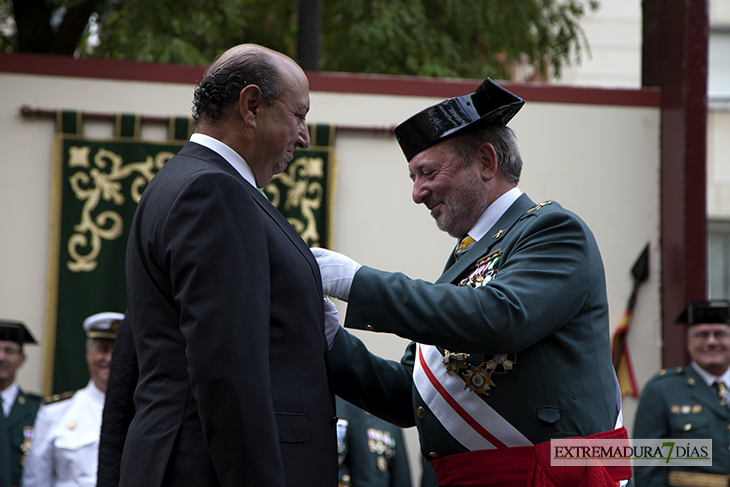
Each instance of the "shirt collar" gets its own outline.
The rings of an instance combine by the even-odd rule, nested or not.
[[[3,409],[4,415],[8,416],[16,399],[19,389],[18,382],[14,382],[1,392]]]
[[[254,174],[251,168],[241,156],[226,144],[214,138],[204,134],[198,133],[193,133],[190,138],[190,141],[206,147],[215,152],[225,159],[241,176],[255,188],[257,188]]]
[[[721,379],[730,389],[730,368],[728,368],[722,376],[715,376],[700,367],[697,363],[693,361],[691,365],[698,374],[709,387],[718,379]]]
[[[520,188],[514,187],[502,195],[489,206],[480,217],[468,233],[474,240],[479,241],[496,223],[509,208],[522,194]]]

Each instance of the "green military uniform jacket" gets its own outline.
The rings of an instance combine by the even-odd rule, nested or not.
[[[692,366],[673,369],[662,370],[649,381],[642,392],[636,415],[633,436],[638,439],[655,439],[664,438],[687,439],[712,439],[712,466],[684,467],[676,467],[676,470],[730,475],[730,411],[727,406],[721,405],[717,394],[712,387],[707,386],[702,378]],[[634,467],[634,479],[636,487],[666,486],[670,467]]]
[[[350,404],[338,397],[336,402],[338,421],[338,482],[341,487],[411,487],[411,475],[405,443],[401,429],[370,414]]]
[[[453,352],[469,352],[471,364],[477,365],[499,353],[515,359],[512,369],[491,376],[495,385],[483,399],[534,444],[556,438],[583,436],[614,429],[617,417],[616,380],[611,361],[608,311],[603,264],[594,236],[582,220],[553,201],[537,205],[523,193],[488,232],[455,263],[452,255],[437,283],[409,279],[406,275],[363,267],[354,275],[345,322],[346,327],[392,333],[421,343],[435,345]],[[369,353],[357,338],[340,328],[330,353],[336,394],[401,427],[418,425],[422,452],[428,459],[467,451],[444,429],[413,386],[412,373],[416,344],[411,342],[400,362],[384,360]],[[457,286],[482,257],[501,251],[495,276],[481,287]]]
[[[11,481],[11,485],[15,486],[20,485],[20,481],[22,474],[22,468],[21,461],[27,453],[23,451],[24,445],[27,450],[27,446],[25,432],[26,428],[31,428],[31,433],[38,410],[41,404],[41,398],[36,395],[27,393],[20,389],[9,415],[6,419],[6,423],[10,445]]]

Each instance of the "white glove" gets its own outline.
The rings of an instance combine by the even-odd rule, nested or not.
[[[354,275],[362,266],[345,255],[321,248],[312,248],[311,250],[315,257],[319,265],[323,283],[323,291],[325,295],[331,296],[344,301],[348,301],[351,287]]]
[[[334,339],[339,329],[339,320],[338,311],[334,303],[326,297],[324,299],[324,315],[325,335],[327,340],[328,350],[332,347]]]

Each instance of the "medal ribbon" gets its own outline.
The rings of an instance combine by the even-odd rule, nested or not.
[[[449,374],[442,362],[443,357],[436,347],[427,345],[418,344],[416,362],[414,366],[413,377],[417,390],[437,419],[458,442],[470,451],[533,445],[528,439],[477,395],[465,388],[463,380],[455,374]]]

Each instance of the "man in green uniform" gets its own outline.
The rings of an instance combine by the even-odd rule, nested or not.
[[[26,357],[22,349],[25,343],[36,344],[35,340],[23,323],[11,321],[0,321],[0,395],[2,399],[3,413],[8,434],[11,485],[15,486],[20,485],[20,480],[26,457],[31,445],[34,421],[41,403],[41,398],[36,395],[27,393],[20,388],[16,380],[17,371],[24,364]]]
[[[701,486],[730,485],[730,413],[728,407],[728,388],[730,384],[730,303],[726,301],[692,301],[675,322],[688,325],[687,346],[692,361],[689,366],[672,369],[662,370],[649,381],[642,392],[636,416],[633,437],[639,439],[671,438],[676,439],[712,439],[712,465],[692,467],[635,467],[635,487],[684,486],[688,487]]]
[[[336,406],[338,419],[337,430],[338,452],[338,487],[411,487],[411,478],[404,438],[400,428],[380,419],[337,397]]]
[[[525,102],[487,78],[473,93],[443,101],[411,117],[394,130],[408,163],[414,203],[426,205],[439,228],[460,240],[435,284],[363,266],[342,255],[323,249],[312,249],[320,265],[325,294],[348,301],[345,327],[392,333],[413,340],[399,363],[372,355],[354,335],[339,327],[329,356],[337,395],[400,427],[418,426],[422,454],[429,459],[441,486],[486,485],[576,485],[579,480],[594,486],[615,486],[615,481],[630,478],[630,468],[565,469],[549,465],[549,440],[577,436],[625,438],[611,357],[605,278],[601,255],[591,231],[581,219],[552,200],[537,204],[517,188],[522,162],[514,133],[506,125]]]

